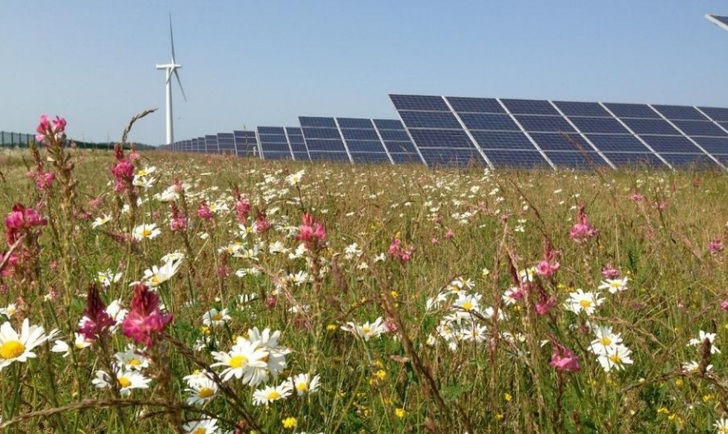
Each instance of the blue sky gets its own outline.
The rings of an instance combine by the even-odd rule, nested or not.
[[[0,98],[2,102],[0,131],[33,132],[40,114],[66,116],[69,134],[78,140],[117,141],[130,116],[144,109],[158,107],[158,112],[138,122],[129,138],[133,141],[151,144],[164,143],[164,73],[154,65],[170,61],[168,13],[172,13],[176,55],[187,100],[174,88],[175,139],[182,139],[258,126],[297,126],[299,116],[396,118],[389,93],[720,106],[728,106],[728,33],[705,20],[704,13],[728,14],[728,3],[715,0],[590,1],[534,0],[492,1],[368,0],[165,1],[129,0],[121,2],[3,0],[0,10]]]

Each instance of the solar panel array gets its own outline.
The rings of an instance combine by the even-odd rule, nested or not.
[[[573,168],[616,167],[641,163],[673,168],[691,165],[724,168],[728,151],[728,124],[724,120],[728,109],[698,107],[637,104],[593,103],[559,101],[405,95],[391,95],[391,100],[428,165],[487,165],[491,167],[558,167]]]
[[[355,163],[424,164],[430,167],[445,166],[475,166],[525,168],[566,168],[585,169],[639,165],[664,168],[699,167],[725,169],[728,165],[728,108],[611,103],[462,97],[390,94],[400,119],[382,119],[300,116],[300,127],[259,126],[255,131],[242,130],[179,141],[166,148],[188,152],[223,153],[274,160],[318,161],[323,160]]]

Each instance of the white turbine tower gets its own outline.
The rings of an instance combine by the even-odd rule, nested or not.
[[[171,58],[171,63],[168,64],[156,65],[156,69],[161,70],[165,70],[166,74],[166,144],[170,145],[174,142],[173,123],[172,93],[171,84],[173,73],[179,85],[183,97],[186,103],[186,99],[177,70],[183,66],[176,63],[175,56],[172,27],[171,13],[169,19],[170,23]]]

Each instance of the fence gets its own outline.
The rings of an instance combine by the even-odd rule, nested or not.
[[[26,146],[30,140],[34,140],[34,136],[30,134],[17,133],[11,132],[0,132],[0,147]]]

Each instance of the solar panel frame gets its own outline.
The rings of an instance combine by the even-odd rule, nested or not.
[[[531,150],[523,149],[504,149],[484,149],[484,152],[490,161],[494,168],[498,168],[502,167],[509,168],[521,168],[525,169],[544,168],[552,169],[554,167],[544,157],[541,152],[533,148]]]
[[[568,117],[588,117],[592,118],[597,117],[602,117],[611,118],[612,116],[600,103],[596,102],[557,101],[551,101],[562,113]]]
[[[693,120],[708,121],[709,119],[696,108],[691,106],[668,105],[652,104],[651,107],[656,110],[665,118],[671,120]]]
[[[663,119],[631,118],[623,118],[621,119],[635,134],[642,135],[681,135],[681,133],[677,130],[667,121]]]
[[[580,132],[587,134],[591,133],[608,134],[631,134],[616,118],[598,117],[569,117],[568,119],[573,123]]]
[[[484,150],[496,149],[511,150],[528,150],[539,151],[527,134],[521,131],[517,132],[493,131],[470,131],[479,147]]]
[[[421,111],[401,110],[400,109],[399,114],[403,122],[408,129],[422,128],[426,128],[430,129],[434,128],[441,129],[461,129],[461,126],[458,120],[452,112]]]
[[[392,119],[372,119],[376,129],[380,131],[385,130],[405,130],[405,126],[400,120]]]
[[[521,129],[519,125],[514,121],[510,115],[503,113],[504,114],[492,113],[458,113],[458,115],[467,129],[472,130],[505,131],[520,131]]]
[[[631,118],[654,119],[661,119],[661,116],[647,104],[619,103],[603,103],[602,105],[608,109],[615,117],[622,118]]]
[[[553,105],[549,101],[541,100],[508,99],[499,99],[510,113],[514,114],[543,115],[559,115],[559,113]]]
[[[708,120],[704,121],[688,120],[671,120],[670,122],[687,136],[710,136],[719,137],[728,136],[728,132],[724,131],[719,125],[714,122]]]
[[[506,114],[506,111],[496,98],[483,98],[461,97],[451,97],[449,96],[445,98],[454,111],[460,113],[476,113],[499,114]]]
[[[728,108],[711,107],[707,107],[701,106],[702,107],[697,107],[700,111],[712,120],[718,122],[728,122]]]
[[[576,132],[575,128],[564,117],[560,116],[532,115],[516,115],[514,116],[523,129],[527,132]]]
[[[403,110],[426,111],[449,111],[449,108],[441,96],[415,95],[410,95],[390,94],[390,99],[398,111]]]

